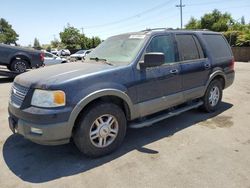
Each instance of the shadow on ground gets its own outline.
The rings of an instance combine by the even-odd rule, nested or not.
[[[14,78],[2,77],[0,77],[0,84],[4,83],[8,83],[13,82]]]
[[[97,159],[90,159],[83,156],[73,144],[69,144],[60,146],[43,146],[35,144],[17,135],[13,135],[8,138],[4,144],[3,149],[3,157],[10,170],[24,181],[35,183],[40,183],[50,181],[62,177],[69,176],[85,172],[102,165],[110,161],[114,160],[127,153],[133,150],[137,150],[140,152],[147,153],[148,155],[152,155],[162,152],[145,148],[144,146],[159,140],[163,138],[171,136],[178,132],[195,124],[213,117],[231,108],[234,105],[227,103],[222,103],[221,109],[214,113],[203,113],[196,110],[189,111],[178,116],[167,119],[153,126],[139,129],[129,129],[123,145],[117,151],[110,155]]]

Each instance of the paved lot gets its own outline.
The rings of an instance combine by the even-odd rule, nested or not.
[[[73,144],[51,147],[34,144],[17,135],[12,135],[8,128],[7,117],[7,107],[9,92],[11,85],[11,80],[0,78],[0,149],[1,153],[0,158],[0,187],[33,187],[33,186],[44,187],[148,187],[236,187],[234,188],[245,187],[250,188],[250,63],[236,63],[236,79],[233,86],[225,90],[221,109],[217,113],[209,114],[205,114],[194,110],[169,119],[157,124],[156,126],[135,130],[129,130],[128,134],[123,145],[118,151],[111,155],[100,159],[90,159],[86,158],[80,154]]]

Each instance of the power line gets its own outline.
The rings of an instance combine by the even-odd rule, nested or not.
[[[137,18],[144,14],[147,14],[153,11],[163,7],[167,5],[173,1],[174,0],[170,0],[168,1],[163,3],[149,9],[143,11],[134,15],[118,20],[111,22],[106,23],[98,25],[86,26],[84,27],[85,29],[94,28],[102,27],[116,24],[127,21],[128,20],[132,19]]]
[[[214,1],[203,3],[199,3],[187,4],[187,6],[195,6],[208,5],[212,4],[223,3],[227,2],[227,3],[231,1],[236,1],[234,0],[226,0],[222,1],[224,0],[220,0],[218,1]],[[237,0],[239,1],[241,0]]]
[[[179,8],[180,8],[180,16],[181,28],[182,30],[183,24],[183,16],[182,11],[183,7],[184,7],[186,6],[182,4],[182,0],[180,0],[180,4],[175,6]]]

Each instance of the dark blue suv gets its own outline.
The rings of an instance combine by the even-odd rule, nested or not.
[[[138,128],[151,125],[164,119],[198,107],[208,112],[214,111],[219,107],[222,97],[222,91],[233,83],[234,77],[234,59],[230,47],[224,37],[219,33],[207,31],[194,31],[159,29],[154,29],[110,37],[102,43],[87,56],[84,63],[75,63],[58,65],[28,72],[16,77],[13,84],[9,106],[9,123],[11,130],[37,143],[51,145],[64,144],[69,142],[72,138],[79,149],[85,154],[92,157],[102,156],[115,150],[122,142],[125,136],[127,127]]]

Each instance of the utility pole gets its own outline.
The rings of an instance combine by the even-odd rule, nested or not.
[[[84,28],[83,27],[80,28],[82,32],[83,35],[84,33]]]
[[[183,27],[183,19],[182,8],[186,6],[182,4],[182,0],[180,0],[180,4],[178,5],[175,6],[179,8],[180,8],[180,18],[181,26],[181,30]]]

